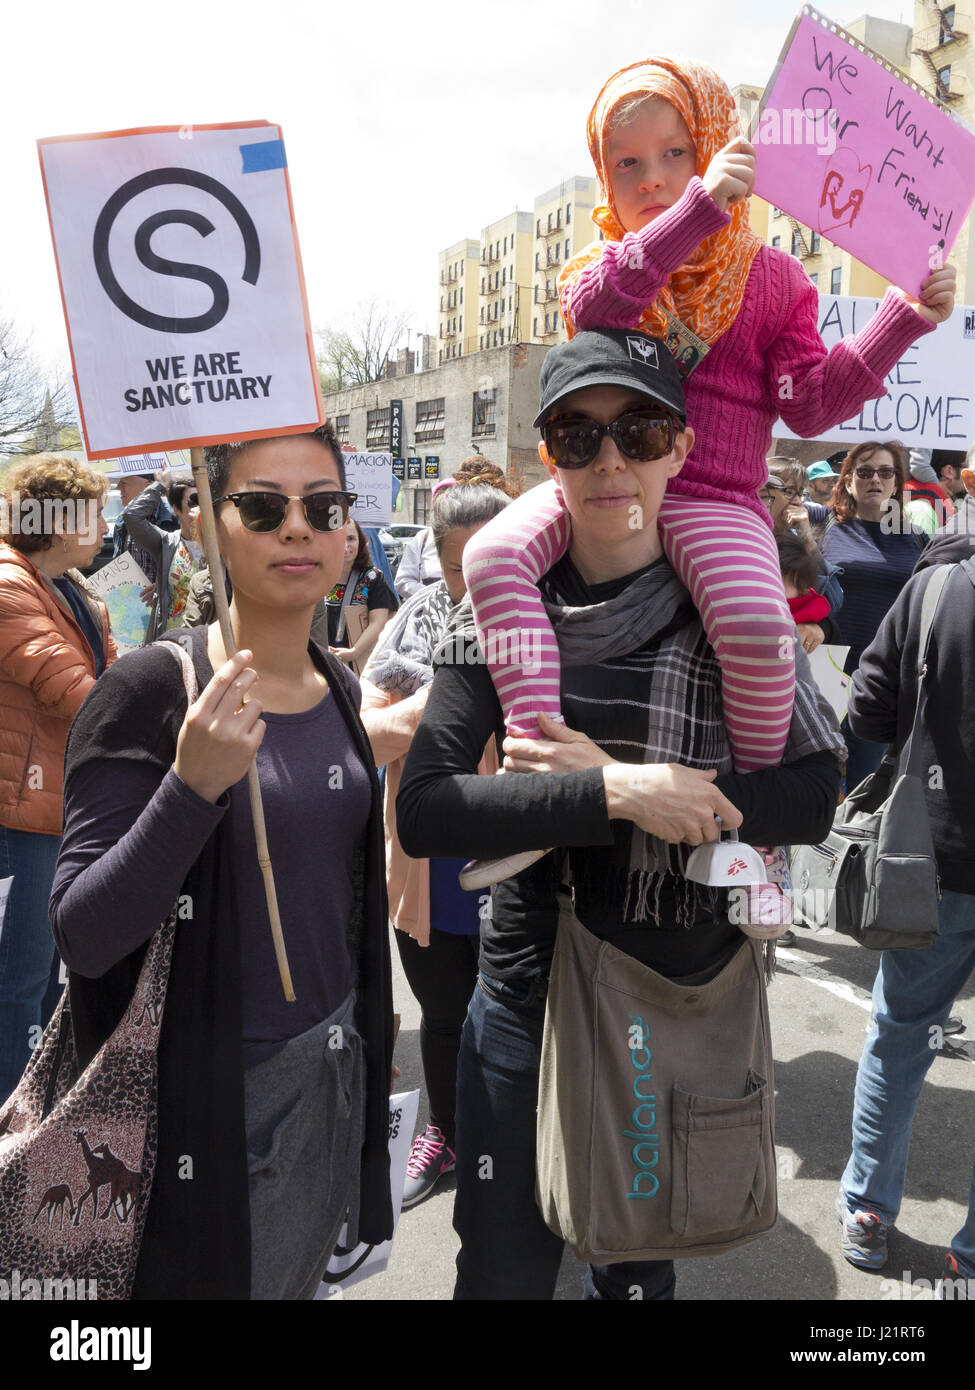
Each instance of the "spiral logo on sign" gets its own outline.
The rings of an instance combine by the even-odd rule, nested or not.
[[[197,333],[212,328],[223,319],[229,306],[229,293],[226,282],[217,272],[205,266],[170,260],[157,254],[151,247],[152,235],[162,226],[177,223],[190,226],[204,238],[215,230],[214,223],[196,211],[177,208],[155,213],[144,220],[135,232],[134,245],[137,258],[147,269],[162,275],[199,281],[210,288],[214,299],[207,312],[183,319],[160,315],[140,305],[123,290],[112,267],[109,251],[109,239],[116,217],[130,201],[148,189],[169,184],[194,187],[215,197],[234,218],[243,240],[245,255],[242,281],[255,285],[260,271],[261,253],[257,230],[244,205],[226,186],[210,176],[193,170],[173,167],[155,170],[138,175],[125,183],[107,200],[96,222],[93,239],[93,251],[96,271],[107,296],[128,317],[145,327],[168,333]]]

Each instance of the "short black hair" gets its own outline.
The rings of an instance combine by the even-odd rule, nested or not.
[[[251,443],[263,443],[271,440],[230,441],[204,449],[204,457],[213,498],[225,495],[233,459]],[[307,437],[317,438],[332,454],[337,466],[342,490],[347,488],[344,454],[330,422],[326,422],[314,430],[308,432]],[[289,438],[294,436],[273,436],[269,438]]]

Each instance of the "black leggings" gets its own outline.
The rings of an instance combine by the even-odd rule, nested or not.
[[[430,1105],[430,1122],[441,1129],[449,1146],[454,1148],[457,1063],[461,1031],[478,974],[479,937],[475,934],[465,935],[446,933],[431,927],[429,947],[422,947],[404,932],[396,930],[395,935],[403,968],[411,989],[421,1008],[420,1043],[422,1064]]]

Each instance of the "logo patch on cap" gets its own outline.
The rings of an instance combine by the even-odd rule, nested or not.
[[[657,352],[657,342],[643,335],[633,336],[628,335],[626,341],[630,357],[641,362],[645,365],[651,365],[659,370],[659,362]]]

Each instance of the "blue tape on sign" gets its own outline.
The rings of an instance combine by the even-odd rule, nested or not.
[[[262,172],[287,167],[287,162],[283,140],[271,140],[239,146],[243,161],[242,173]]]

